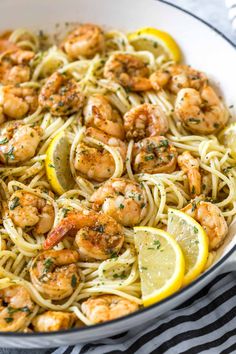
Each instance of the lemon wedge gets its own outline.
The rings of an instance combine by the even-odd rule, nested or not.
[[[180,246],[183,252],[185,260],[185,273],[183,281],[183,285],[187,285],[192,281],[198,276],[199,276],[204,269],[207,261],[208,255],[208,238],[204,230],[198,222],[197,222],[191,217],[185,213],[175,209],[170,208],[168,212],[168,224],[167,231],[173,236]]]
[[[181,59],[181,53],[180,49],[178,45],[171,35],[166,32],[150,27],[146,27],[138,30],[136,32],[128,34],[128,39],[131,45],[138,51],[143,51],[147,50],[153,53],[155,57],[157,57],[164,54],[167,58],[167,60],[172,60],[178,63]]]
[[[220,142],[221,143],[225,145],[226,147],[231,148],[231,153],[234,158],[236,158],[236,122],[234,122],[229,125],[220,132],[218,137]]]
[[[145,226],[134,227],[135,235],[134,237],[135,241],[135,245],[138,252],[138,259],[141,282],[142,297],[144,306],[148,306],[165,298],[177,291],[178,291],[182,284],[185,270],[184,257],[180,247],[171,235],[162,230]]]
[[[59,132],[55,137],[50,144],[46,153],[46,157],[45,162],[47,178],[52,188],[56,193],[60,195],[73,188],[74,182],[71,172],[69,164],[70,145],[66,135],[64,132]]]

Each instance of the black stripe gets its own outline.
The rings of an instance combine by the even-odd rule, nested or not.
[[[220,352],[220,354],[230,354],[235,352],[236,350],[236,343],[233,344],[227,348]]]
[[[191,347],[191,354],[197,354],[201,352],[218,346],[222,344],[231,337],[235,335],[236,335],[236,328],[234,328],[234,329],[224,334],[220,337],[215,340],[193,347]],[[181,354],[188,354],[189,352],[189,350],[187,350],[183,352],[178,353]]]
[[[128,349],[127,353],[133,354],[137,350],[144,344],[163,333],[171,328],[172,329],[178,325],[182,323],[191,321],[196,321],[205,316],[216,309],[216,308],[229,299],[235,296],[236,286],[234,286],[224,293],[224,296],[220,295],[210,303],[208,303],[203,307],[196,312],[191,315],[191,319],[189,315],[184,315],[177,317],[173,318],[173,319],[162,324],[158,327],[142,336],[134,343]]]
[[[92,344],[94,343],[92,343],[88,343],[84,345],[81,349],[79,353],[79,354],[83,354],[88,352],[90,349],[102,346],[105,344],[101,343]]]
[[[69,346],[63,354],[71,354],[72,351],[74,347],[73,346]]]

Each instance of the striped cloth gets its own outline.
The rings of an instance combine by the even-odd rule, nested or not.
[[[168,354],[225,354],[236,353],[236,272],[231,272],[226,274],[220,275],[207,286],[192,298],[176,309],[157,319],[148,325],[137,327],[129,331],[111,338],[96,341],[86,344],[81,344],[74,347],[65,347],[54,350],[49,350],[44,354],[84,354],[88,353],[97,354]]]
[[[233,29],[236,33],[236,0],[225,0],[226,5],[229,10],[229,18],[232,24]]]

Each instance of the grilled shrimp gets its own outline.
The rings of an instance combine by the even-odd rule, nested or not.
[[[99,323],[109,321],[129,314],[138,310],[139,306],[134,302],[116,295],[102,295],[91,297],[82,303],[81,307],[82,311],[88,318],[92,323]]]
[[[148,173],[152,174],[159,173],[171,173],[175,171],[177,160],[177,152],[174,146],[170,142],[169,140],[162,136],[155,137],[146,138],[137,142],[134,146],[132,157],[132,167],[136,173]]]
[[[201,194],[201,175],[199,171],[199,161],[190,154],[190,152],[186,151],[184,153],[178,156],[178,164],[181,169],[187,174],[189,185],[190,192],[192,196],[196,196]]]
[[[206,86],[200,91],[193,89],[181,89],[178,94],[176,99],[175,106],[175,113],[178,119],[182,122],[184,127],[191,132],[204,135],[213,133],[220,129],[226,124],[229,117],[227,112],[223,104],[218,97],[215,92],[210,86]]]
[[[0,331],[7,332],[14,332],[18,331],[23,328],[26,324],[28,317],[32,311],[34,307],[34,305],[28,292],[23,286],[18,285],[14,285],[0,290]]]
[[[122,226],[116,222],[113,218],[108,215],[99,213],[92,211],[85,210],[80,212],[69,212],[67,216],[51,231],[44,243],[44,249],[48,249],[52,247],[62,240],[66,236],[75,236],[75,245],[77,248],[81,257],[85,259],[105,260],[109,258],[113,255],[119,253],[124,241],[124,235]]]
[[[124,87],[133,91],[145,91],[151,89],[150,79],[148,78],[149,74],[149,70],[145,62],[141,59],[131,54],[121,54],[117,53],[119,54],[114,54],[110,56],[105,65],[104,70],[104,78],[114,80]]]
[[[115,170],[115,162],[111,154],[106,150],[100,146],[91,146],[82,142],[77,145],[76,152],[74,163],[75,168],[79,173],[82,176],[90,180],[101,182],[106,180],[110,178],[113,174]],[[120,153],[123,160],[125,160],[126,154],[126,143],[125,143],[119,139],[110,136],[94,128],[91,127],[86,130],[86,136],[94,138],[100,141],[109,146],[117,149]]]
[[[105,96],[99,95],[89,96],[87,103],[84,108],[84,115],[85,125],[89,127],[90,126],[94,127],[101,130],[105,133],[120,139],[123,140],[124,138],[124,130],[123,121],[121,117],[118,112],[114,109],[112,107],[108,101]]]
[[[42,129],[38,126],[31,127],[30,125],[24,125],[18,122],[7,122],[2,124],[0,128],[0,161],[5,164],[14,164],[19,162],[23,162],[32,158],[35,154],[42,135]]]
[[[22,119],[27,115],[31,114],[37,109],[38,103],[37,91],[33,88],[27,87],[18,87],[11,85],[7,85],[0,88],[0,123],[6,120],[18,119]]]
[[[46,332],[64,330],[71,328],[76,320],[76,318],[75,314],[70,312],[52,311],[47,311],[37,316],[33,319],[32,323],[36,332]]]
[[[147,211],[147,203],[146,196],[143,190],[139,184],[130,180],[122,178],[114,178],[106,182],[92,195],[90,200],[93,204],[93,209],[97,210],[101,209],[105,213],[111,216],[118,222],[125,226],[129,226],[131,227],[140,223],[146,215]]]
[[[209,202],[201,201],[194,199],[193,201],[182,209],[182,211],[193,217],[196,221],[200,223],[204,230],[205,230],[209,240],[209,250],[216,250],[223,242],[226,235],[228,231],[228,227],[224,217],[220,209],[215,205]]]
[[[48,232],[52,228],[54,220],[54,209],[52,205],[48,203],[45,199],[25,191],[21,190],[16,190],[12,195],[9,201],[9,215],[13,221],[15,225],[22,228],[29,227],[34,227],[35,232],[38,234],[43,234]]]
[[[203,86],[207,84],[207,78],[205,74],[190,67],[191,66],[176,64],[174,64],[164,69],[161,69],[153,73],[150,77],[150,81],[152,86],[155,90],[159,90],[162,88],[166,88],[173,93],[176,94],[183,88],[192,88],[198,90],[204,87]]]
[[[13,85],[29,81],[31,76],[30,62],[34,57],[36,53],[26,50],[19,49],[15,50],[10,50],[5,52],[1,54],[0,63],[0,82],[5,85],[9,84],[13,84]]]
[[[79,258],[78,252],[74,250],[65,249],[61,250],[53,250],[45,251],[39,254],[34,261],[30,270],[30,275],[32,283],[39,292],[46,298],[53,300],[61,300],[71,295],[75,289],[80,279],[76,262],[78,262]]]
[[[50,111],[52,115],[58,116],[62,116],[71,114],[76,112],[82,107],[84,100],[84,96],[80,90],[79,85],[74,79],[67,76],[58,72],[54,72],[47,80],[40,92],[39,97],[39,104],[45,109]]]
[[[73,59],[79,59],[80,56],[84,56],[89,58],[93,56],[97,53],[102,51],[105,46],[105,40],[104,35],[102,30],[99,26],[91,24],[83,24],[78,27],[73,31],[67,37],[62,44],[62,47],[67,54]]]
[[[125,113],[124,118],[124,126],[126,134],[126,138],[129,140],[133,139],[137,141],[146,137],[154,136],[163,135],[168,131],[169,127],[167,118],[161,108],[156,105],[150,104],[145,102],[144,104],[134,107],[129,111]]]

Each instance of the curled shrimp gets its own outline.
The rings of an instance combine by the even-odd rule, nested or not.
[[[124,114],[124,126],[126,134],[126,138],[129,140],[134,139],[135,141],[151,136],[164,135],[168,131],[169,127],[167,118],[165,114],[159,106],[147,103],[143,104],[133,108]]]
[[[18,87],[11,85],[7,85],[0,88],[0,121],[1,123],[6,120],[21,119],[28,115],[32,114],[37,109],[38,103],[37,91],[33,88],[27,87]]]
[[[194,199],[193,201],[182,209],[182,211],[193,217],[196,221],[200,223],[203,228],[206,232],[209,242],[209,250],[216,250],[223,242],[228,231],[228,227],[224,217],[220,209],[215,205],[209,202],[203,201],[199,201],[198,199]]]
[[[24,125],[18,122],[7,122],[2,124],[0,128],[0,161],[5,164],[13,164],[21,162],[28,160],[34,156],[37,148],[41,139],[42,133],[41,127],[37,126]]]
[[[5,52],[1,54],[0,61],[0,82],[5,85],[9,84],[13,84],[13,85],[29,81],[31,76],[30,62],[34,57],[36,53],[26,50],[19,49],[15,50],[10,50]]]
[[[52,311],[47,311],[35,317],[32,322],[35,331],[38,332],[46,332],[64,330],[71,328],[76,320],[76,316],[75,314],[70,312]]]
[[[115,163],[114,159],[110,153],[101,146],[92,146],[82,142],[77,145],[74,163],[75,168],[81,176],[86,178],[92,180],[100,182],[104,181],[108,179],[114,174],[115,168]],[[123,160],[125,160],[126,154],[126,143],[125,143],[119,139],[110,136],[94,128],[91,127],[86,130],[85,136],[93,138],[100,141],[105,144],[118,150]]]
[[[109,79],[116,81],[122,86],[133,91],[145,91],[151,89],[151,85],[148,78],[149,74],[149,70],[145,62],[141,59],[131,54],[121,54],[117,53],[119,54],[114,54],[110,56],[105,65],[104,70],[104,78]]]
[[[215,92],[210,86],[206,86],[199,92],[194,89],[181,89],[178,94],[176,99],[175,106],[175,113],[178,119],[182,122],[184,127],[188,130],[193,133],[202,134],[210,134],[215,132],[221,128],[227,123],[228,119],[228,114],[223,104],[218,97]]]
[[[181,169],[187,174],[189,185],[190,192],[192,196],[197,196],[201,194],[201,175],[199,171],[199,161],[190,154],[190,152],[186,151],[182,154],[178,156],[178,164]]]
[[[89,58],[100,52],[104,49],[105,44],[105,40],[104,35],[102,30],[99,26],[92,24],[84,24],[79,26],[69,34],[67,38],[62,42],[62,47],[67,54],[73,59],[79,59],[81,55]]]
[[[79,85],[74,79],[67,76],[58,72],[55,72],[49,77],[44,85],[41,90],[39,96],[39,105],[45,109],[50,111],[52,115],[58,116],[62,116],[71,114],[76,112],[82,107],[84,100],[84,96],[80,90]]]
[[[8,204],[9,210],[9,216],[13,221],[15,225],[20,227],[24,229],[26,227],[33,227],[37,234],[43,234],[48,232],[52,228],[54,220],[54,209],[52,205],[43,198],[22,190],[16,190],[12,195],[10,199]]]
[[[138,310],[139,306],[134,302],[116,295],[102,295],[91,297],[82,303],[81,307],[82,311],[92,323],[99,323],[109,321],[129,314]]]
[[[207,84],[207,78],[205,74],[190,67],[191,66],[176,64],[174,64],[167,67],[168,68],[161,69],[153,73],[150,77],[150,81],[153,88],[158,91],[162,88],[166,88],[173,93],[176,94],[183,88],[192,88],[198,90],[204,87],[203,86]]]
[[[106,182],[92,195],[90,200],[92,203],[93,209],[97,210],[101,209],[105,213],[111,216],[118,222],[125,226],[133,226],[139,224],[143,219],[146,215],[147,211],[147,203],[146,196],[144,191],[139,184],[133,181],[127,179],[121,178],[114,178]]]
[[[176,170],[177,156],[177,152],[175,148],[168,139],[162,136],[146,138],[137,142],[134,146],[132,157],[132,164],[133,170],[137,173],[147,173],[151,174],[160,173],[171,173]]]
[[[31,299],[30,295],[24,287],[20,285],[13,285],[0,290],[0,331],[7,332],[15,332],[23,329],[26,324],[28,320],[28,316],[30,315],[34,308],[34,304]]]
[[[84,108],[84,115],[85,125],[94,127],[101,130],[105,133],[120,139],[123,140],[124,138],[124,130],[123,121],[121,117],[118,112],[114,109],[112,107],[108,101],[105,96],[99,95],[95,95],[89,97],[87,102]]]
[[[78,268],[76,264],[79,260],[79,256],[76,250],[62,249],[64,250],[51,250],[42,252],[38,255],[34,261],[30,270],[30,275],[32,283],[39,292],[46,298],[54,300],[61,300],[65,298],[70,296],[74,291],[79,282],[80,278],[78,272]]]
[[[105,260],[109,258],[113,255],[119,253],[124,241],[124,235],[122,226],[116,222],[113,218],[108,215],[86,210],[79,212],[70,212],[50,233],[44,243],[44,249],[48,249],[52,247],[62,240],[66,236],[75,236],[75,244],[81,257],[85,259]]]

